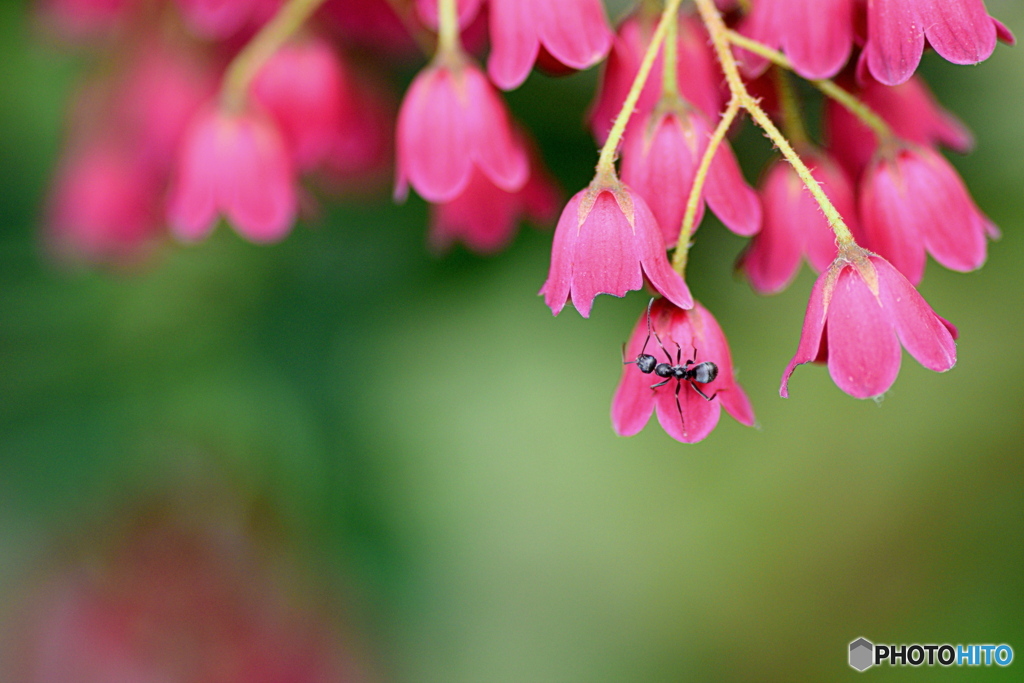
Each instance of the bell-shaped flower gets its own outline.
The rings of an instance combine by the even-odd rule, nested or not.
[[[708,310],[696,302],[691,310],[682,310],[665,299],[657,299],[639,320],[625,348],[627,362],[612,402],[611,414],[614,431],[621,436],[631,436],[642,430],[655,410],[662,428],[673,438],[686,444],[704,440],[717,425],[722,407],[741,424],[752,426],[755,421],[752,406],[743,390],[735,380],[730,351],[726,338],[718,323]],[[659,363],[690,368],[709,362],[717,369],[705,375],[712,377],[711,381],[692,385],[688,379],[672,377],[667,382],[652,370],[645,374],[634,360],[642,354],[650,355]]]
[[[740,260],[739,266],[747,275],[753,289],[762,294],[776,293],[788,286],[798,271],[803,256],[817,273],[824,271],[836,257],[837,250],[833,232],[821,209],[791,165],[783,160],[777,160],[766,173],[761,190],[761,199],[764,211],[764,221],[760,232],[755,235]],[[823,152],[802,153],[803,159],[849,228],[856,234],[856,206],[852,184],[842,169]]]
[[[956,362],[955,328],[936,314],[906,278],[883,258],[870,254],[852,260],[840,258],[817,280],[812,291],[797,352],[786,368],[780,388],[780,396],[788,398],[788,382],[797,365],[812,362],[827,362],[831,378],[841,390],[855,398],[868,398],[881,395],[889,389],[897,377],[901,362],[901,345],[926,368],[940,372],[948,371]]]
[[[354,104],[350,97],[348,75],[336,52],[326,40],[311,39],[286,45],[269,58],[255,78],[251,87],[253,96],[274,119],[291,152],[297,171],[308,171],[320,165],[335,148],[336,140],[346,123],[346,116]]]
[[[855,0],[757,0],[741,28],[742,33],[770,47],[780,49],[789,57],[795,72],[807,79],[825,79],[836,75],[848,61],[853,48]],[[750,75],[761,74],[768,62],[746,51],[740,51],[743,66]]]
[[[501,89],[510,90],[522,85],[543,50],[560,64],[575,70],[587,69],[604,58],[611,46],[612,35],[601,0],[489,0],[490,35],[492,48],[488,61],[488,72],[493,82]]]
[[[697,171],[711,135],[711,128],[702,114],[685,106],[670,110],[657,110],[627,133],[622,152],[622,179],[636,192],[644,197],[659,223],[667,246],[674,246],[678,240],[687,202]],[[748,236],[757,233],[761,226],[761,206],[756,192],[746,183],[728,141],[722,141],[712,161],[704,187],[695,226],[699,224],[705,201],[728,228],[739,235]]]
[[[886,85],[897,85],[908,80],[916,70],[920,62],[926,40],[940,56],[955,64],[973,64],[986,60],[994,51],[997,38],[1012,43],[1013,37],[1009,30],[987,13],[983,0],[871,0],[867,5],[867,40],[861,60],[874,78]]]
[[[182,240],[193,241],[207,236],[212,230],[219,214],[223,214],[241,235],[254,242],[271,242],[281,239],[290,231],[298,210],[293,167],[283,140],[273,123],[254,112],[229,113],[215,106],[199,114],[184,139],[168,200],[168,218],[172,232]]]
[[[617,180],[603,181],[596,178],[591,186],[577,193],[563,210],[555,231],[549,275],[540,292],[556,316],[570,300],[583,317],[589,317],[594,297],[602,293],[622,297],[629,291],[643,288],[645,275],[654,289],[681,308],[690,308],[693,304],[692,297],[684,280],[670,265],[667,259],[664,238],[655,218],[642,197]]]
[[[604,142],[629,92],[655,28],[654,17],[647,16],[642,9],[623,21],[617,31],[611,52],[602,71],[598,93],[588,116],[594,137],[600,142]],[[690,14],[681,14],[678,26],[677,57],[677,83],[681,97],[696,107],[711,121],[718,117],[725,104],[721,70],[710,47],[710,39],[701,22]],[[627,130],[634,127],[655,109],[661,98],[663,55],[659,52],[641,94]]]
[[[435,252],[444,252],[456,241],[462,242],[472,251],[483,254],[496,253],[509,244],[521,219],[525,217],[538,224],[549,224],[555,219],[559,206],[559,195],[555,184],[537,162],[526,184],[517,192],[509,192],[498,187],[479,171],[475,170],[469,184],[461,195],[450,201],[432,206],[430,231],[428,241]]]
[[[907,146],[888,154],[880,154],[864,173],[859,187],[859,210],[868,246],[889,261],[914,284],[920,283],[924,271],[926,250],[940,264],[953,270],[968,271],[980,268],[987,256],[987,236],[998,237],[998,229],[976,206],[963,182],[948,161],[938,153],[928,148]]]
[[[508,192],[518,191],[528,179],[529,167],[526,150],[513,132],[510,119],[501,98],[478,68],[466,60],[453,65],[441,60],[429,66],[416,77],[405,96],[397,122],[397,160],[395,197],[405,198],[409,184],[426,200],[435,203],[447,202],[461,195],[470,182],[475,167],[495,185]]]
[[[967,153],[973,146],[973,136],[961,121],[938,103],[922,78],[915,76],[899,86],[886,86],[869,77],[855,92],[858,98],[887,123],[897,137],[905,141],[931,147],[944,146],[959,152]],[[854,178],[858,177],[871,160],[879,145],[877,136],[851,112],[831,99],[827,99],[824,106],[823,125],[829,150]]]

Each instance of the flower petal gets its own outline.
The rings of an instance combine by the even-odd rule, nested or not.
[[[883,259],[874,256],[872,260],[876,268],[883,305],[888,310],[900,342],[915,359],[928,369],[941,372],[951,369],[956,362],[956,345],[950,329],[951,325],[938,316],[905,277]]]

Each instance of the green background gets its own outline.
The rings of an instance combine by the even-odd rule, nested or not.
[[[536,294],[548,267],[550,232],[524,229],[510,249],[493,259],[456,252],[436,259],[423,247],[427,208],[418,198],[396,207],[385,198],[330,203],[323,224],[300,227],[280,246],[254,247],[223,226],[203,245],[170,248],[151,265],[131,273],[59,268],[43,259],[36,234],[44,193],[61,144],[64,107],[85,61],[38,39],[23,4],[3,4],[0,16],[0,601],[9,602],[55,548],[168,481],[198,477],[270,502],[294,562],[313,578],[311,591],[350,595],[344,620],[366,640],[382,677],[400,681],[519,681],[831,680],[860,675],[846,665],[846,644],[861,635],[877,643],[1009,643],[1018,655],[1010,669],[872,669],[871,679],[1020,679],[1024,664],[1024,359],[1024,125],[1024,51],[1004,46],[979,67],[954,67],[929,54],[923,69],[938,96],[976,132],[977,152],[954,160],[979,204],[1004,231],[981,272],[960,275],[930,264],[920,290],[935,309],[959,327],[958,365],[941,376],[906,358],[897,383],[881,402],[857,401],[839,392],[821,366],[798,369],[787,401],[778,397],[779,376],[795,349],[813,276],[807,269],[784,294],[758,297],[731,270],[743,242],[711,221],[698,233],[688,280],[729,336],[736,366],[762,427],[747,429],[726,416],[705,443],[678,445],[653,423],[636,438],[618,439],[609,427],[609,403],[621,369],[618,350],[647,301],[644,293],[598,299],[590,321],[570,309],[555,319]],[[507,99],[536,136],[567,193],[586,184],[597,154],[581,123],[595,77],[585,74],[561,81],[536,76]],[[994,0],[988,8],[1019,33],[1024,31],[1024,7]],[[748,130],[737,144],[741,156],[765,159],[764,141]]]

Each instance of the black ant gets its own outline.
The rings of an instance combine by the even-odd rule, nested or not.
[[[629,361],[623,360],[623,364],[636,364],[642,373],[656,375],[665,380],[651,386],[652,391],[676,379],[675,400],[682,419],[682,413],[679,395],[682,384],[686,381],[704,400],[711,401],[717,396],[717,391],[709,397],[696,385],[710,383],[717,377],[718,368],[715,363],[708,361],[696,363],[697,350],[694,345],[694,357],[681,363],[681,346],[676,341],[677,353],[674,365],[672,357],[651,325],[651,311],[654,301],[653,297],[648,305],[647,316],[648,334],[640,353],[634,360]],[[655,356],[645,353],[646,347],[652,334],[667,357],[669,362],[659,363]]]

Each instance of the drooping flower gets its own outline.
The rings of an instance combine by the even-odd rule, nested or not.
[[[729,346],[722,330],[710,312],[697,302],[691,310],[682,310],[665,299],[658,299],[651,305],[649,314],[642,315],[633,331],[625,351],[627,360],[636,359],[641,353],[653,355],[657,362],[678,365],[692,359],[697,364],[711,361],[717,368],[717,374],[712,381],[700,387],[713,400],[707,401],[685,380],[674,379],[652,390],[652,385],[663,382],[656,373],[644,374],[635,363],[626,364],[618,387],[613,398],[611,411],[613,428],[619,436],[631,436],[642,430],[656,408],[659,422],[668,434],[678,441],[691,444],[703,440],[717,425],[722,407],[740,423],[751,427],[755,420],[752,407],[744,391],[735,380]]]
[[[570,300],[583,317],[588,317],[595,297],[602,293],[622,297],[629,291],[643,288],[645,276],[657,291],[681,308],[690,308],[693,304],[692,297],[682,277],[671,268],[666,256],[664,239],[657,222],[643,198],[619,181],[605,182],[596,179],[590,186],[576,194],[568,203],[562,213],[555,231],[549,275],[540,292],[556,316]]]
[[[219,214],[223,214],[241,235],[255,242],[271,242],[281,239],[290,231],[297,212],[297,204],[294,172],[287,148],[273,123],[254,112],[231,113],[214,106],[200,113],[185,136],[168,200],[168,218],[172,232],[184,241],[200,240],[212,230]]]
[[[254,97],[275,120],[292,154],[293,161],[299,171],[307,171],[321,164],[334,150],[337,138],[347,124],[346,117],[353,105],[348,87],[348,76],[340,59],[329,43],[321,39],[311,39],[285,45],[268,59],[251,85]]]
[[[521,219],[525,217],[539,224],[550,223],[557,216],[559,197],[554,183],[538,162],[532,165],[530,178],[519,191],[509,192],[498,187],[478,170],[474,169],[473,176],[463,193],[451,201],[434,205],[431,212],[431,225],[428,241],[435,251],[445,251],[456,241],[462,242],[473,251],[484,254],[490,254],[501,250],[510,242]]]
[[[763,294],[775,293],[785,288],[797,274],[803,256],[815,271],[823,272],[835,258],[837,250],[832,230],[820,208],[790,164],[783,160],[777,160],[766,173],[761,191],[764,219],[761,230],[753,238],[740,260],[739,266],[747,275],[754,290]],[[856,206],[852,185],[843,170],[823,152],[806,152],[801,155],[814,176],[850,229],[856,234]]]
[[[159,208],[163,187],[149,170],[139,155],[112,141],[100,139],[86,142],[69,152],[57,173],[49,202],[46,240],[58,256],[89,261],[125,263],[138,260],[146,255],[162,231]]]
[[[622,179],[646,200],[659,223],[667,246],[674,246],[678,240],[687,202],[699,165],[708,145],[711,129],[703,115],[687,107],[676,110],[657,110],[638,126],[628,131],[622,153]],[[724,140],[712,160],[695,223],[699,225],[705,201],[728,228],[739,235],[748,236],[755,234],[761,227],[761,205],[756,193],[746,182],[728,142]]]
[[[612,36],[601,0],[489,0],[489,17],[492,48],[488,63],[488,72],[493,82],[504,91],[514,89],[524,82],[542,50],[559,63],[576,70],[586,69],[604,58],[611,46]]]
[[[869,77],[854,92],[869,108],[883,118],[897,137],[905,141],[932,147],[942,145],[959,152],[967,153],[973,146],[973,136],[961,121],[937,102],[922,78],[915,76],[899,86],[886,86]],[[877,135],[853,114],[829,98],[824,104],[823,125],[829,150],[854,178],[858,177],[871,160],[879,145]]]
[[[623,21],[617,31],[609,57],[602,71],[598,93],[589,116],[592,133],[599,142],[604,142],[629,92],[655,28],[654,17],[647,16],[641,9]],[[725,105],[721,71],[711,50],[709,37],[701,22],[690,14],[681,14],[678,26],[677,56],[677,82],[681,96],[696,107],[710,120],[716,119]],[[634,127],[652,112],[661,98],[663,57],[659,51],[628,127]]]
[[[816,282],[812,291],[797,352],[785,370],[780,389],[780,396],[788,398],[788,381],[797,365],[812,362],[827,362],[831,378],[841,390],[856,398],[876,397],[887,391],[896,379],[901,362],[901,345],[926,368],[940,372],[948,371],[956,362],[955,328],[936,314],[906,278],[883,258],[872,254],[853,260],[839,258]]]
[[[518,191],[528,179],[529,167],[526,151],[514,135],[508,114],[499,96],[478,68],[466,60],[452,66],[442,61],[427,67],[413,80],[400,109],[397,126],[397,160],[395,197],[405,198],[409,184],[425,199],[436,204],[457,198],[469,184],[474,167],[478,169],[496,186],[509,192]]]
[[[867,41],[861,59],[874,78],[886,85],[897,85],[908,80],[919,65],[926,40],[940,56],[955,64],[973,64],[986,60],[994,51],[997,38],[1012,43],[1013,37],[1009,30],[987,13],[983,0],[870,0],[867,4]]]
[[[176,0],[179,9],[192,32],[201,37],[214,40],[220,40],[228,38],[245,28],[258,26],[270,19],[282,4],[282,0]]]
[[[847,62],[852,51],[854,35],[854,18],[855,0],[757,0],[740,31],[769,47],[781,49],[789,58],[797,74],[809,79],[830,78],[838,73]],[[746,51],[741,51],[742,59],[746,71],[752,75],[760,74],[767,64],[766,60]]]
[[[926,250],[940,264],[953,270],[968,271],[980,268],[987,256],[987,236],[998,237],[998,230],[976,206],[955,170],[939,153],[924,147],[906,146],[889,154],[880,154],[863,174],[859,191],[860,216],[869,247],[890,262],[913,283],[919,283],[924,273]]]

